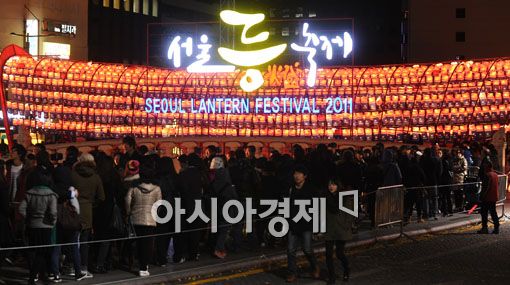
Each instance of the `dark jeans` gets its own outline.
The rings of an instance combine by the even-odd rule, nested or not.
[[[153,254],[153,247],[154,237],[147,237],[143,238],[137,238],[137,249],[139,265],[139,269],[142,271],[148,270],[148,263],[152,260]],[[135,225],[135,230],[137,237],[152,235],[154,235],[156,227],[150,226]]]
[[[451,214],[453,212],[451,196],[451,188],[449,187],[440,187],[439,190],[440,196],[439,196],[441,204],[441,211],[443,215],[447,214]]]
[[[347,258],[345,254],[345,241],[339,240],[327,240],[326,243],[326,262],[327,264],[329,281],[332,281],[336,279],[335,270],[334,260],[333,256],[334,250],[336,244],[336,256],[341,262],[345,273],[349,273],[349,263]]]
[[[89,247],[90,247],[88,243],[84,243],[82,242],[87,242],[91,240],[91,229],[84,229],[86,230],[82,230],[79,238],[80,244],[81,268],[85,271],[89,270],[88,269],[88,265]]]
[[[219,221],[217,230],[215,251],[216,250],[221,251],[225,251],[225,243],[228,233],[228,232],[231,227],[231,225],[225,221]]]
[[[78,244],[79,240],[80,232],[78,231],[66,230],[62,230],[61,233],[63,243],[75,243],[74,245],[66,246],[63,249],[66,254],[66,259],[68,258],[72,260],[74,269],[76,276],[81,272],[81,262],[80,249]]]
[[[463,211],[464,205],[464,194],[463,187],[461,186],[454,186],[453,191],[454,195],[455,207],[456,211]]]
[[[168,262],[167,257],[169,244],[172,236],[169,234],[169,230],[168,225],[164,224],[158,224],[156,228],[157,235],[158,234],[164,234],[166,235],[161,235],[156,237],[156,256],[158,264],[162,265],[167,263]]]
[[[496,203],[494,202],[483,202],[482,201],[481,206],[482,227],[483,228],[487,228],[488,226],[488,213],[490,212],[491,217],[493,221],[494,227],[495,229],[499,227],[500,223],[499,222],[499,218],[496,209]]]
[[[427,188],[425,188],[425,193],[424,206],[423,208],[424,212],[423,214],[424,218],[433,218],[436,216],[438,208],[438,190],[437,186],[427,186]]]
[[[300,242],[301,243],[302,249],[311,266],[311,270],[315,270],[317,266],[317,261],[315,256],[311,245],[312,239],[312,232],[310,231],[300,233],[296,233],[288,232],[288,245],[287,249],[288,265],[288,270],[290,275],[297,275],[296,253]]]
[[[423,195],[423,190],[421,189],[411,189],[406,193],[405,198],[405,210],[404,217],[410,219],[412,216],[414,204],[416,207],[417,215],[418,219],[422,217]]]
[[[40,279],[43,280],[47,279],[47,273],[46,271],[47,267],[51,262],[51,257],[52,247],[41,247],[29,251],[29,268],[30,272],[29,279],[35,279],[38,273]],[[46,245],[51,245],[51,229],[43,228],[27,228],[28,242],[29,246]]]

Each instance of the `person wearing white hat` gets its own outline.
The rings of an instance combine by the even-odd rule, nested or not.
[[[211,161],[210,166],[211,190],[212,196],[218,198],[218,209],[219,213],[222,213],[223,207],[227,201],[234,199],[238,199],[238,196],[234,186],[232,184],[230,176],[228,171],[225,167],[225,161],[220,157],[214,157]],[[225,247],[225,242],[230,226],[223,215],[219,214],[217,237],[214,254],[217,258],[224,259],[227,255]],[[231,213],[231,217],[236,216]]]

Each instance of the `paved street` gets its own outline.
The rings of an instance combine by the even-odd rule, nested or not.
[[[509,284],[510,274],[510,223],[502,224],[502,233],[498,235],[480,235],[476,234],[477,227],[465,227],[452,231],[418,237],[416,242],[404,239],[387,244],[378,244],[374,246],[349,252],[352,270],[352,276],[350,284]],[[285,276],[285,267],[268,271],[256,270],[242,272],[232,275],[202,280],[194,284],[283,284]],[[317,281],[311,279],[305,268],[301,270],[302,276],[296,284],[325,284],[325,281]],[[323,278],[326,277],[324,258],[322,257]],[[340,264],[337,264],[338,274],[341,274]]]

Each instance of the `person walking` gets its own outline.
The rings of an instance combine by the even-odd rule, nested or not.
[[[295,222],[292,218],[296,216],[299,211],[299,206],[294,202],[297,200],[311,200],[315,192],[311,184],[307,181],[308,169],[302,165],[297,165],[294,170],[294,184],[289,190],[287,196],[290,200],[290,214],[288,240],[287,252],[288,264],[288,272],[289,274],[286,280],[289,283],[297,281],[297,273],[296,254],[299,243],[301,244],[304,253],[310,264],[313,278],[318,279],[320,276],[320,270],[312,248],[312,233],[313,225],[312,220],[307,221],[303,218]]]
[[[324,236],[326,243],[326,262],[328,270],[328,284],[335,284],[336,280],[335,267],[333,256],[334,252],[337,258],[341,261],[343,269],[343,281],[348,281],[350,276],[350,271],[348,259],[345,253],[345,246],[346,242],[352,239],[352,225],[354,220],[353,216],[339,209],[339,192],[347,190],[342,187],[338,179],[331,179],[329,182],[327,192],[325,193],[326,201],[326,232]],[[354,199],[349,195],[345,201],[344,199],[344,207],[352,209],[354,205]]]
[[[494,225],[493,234],[499,234],[499,225],[500,227],[499,218],[496,209],[496,203],[498,199],[498,174],[494,171],[492,162],[486,161],[484,164],[484,169],[486,173],[487,181],[487,186],[482,188],[485,190],[480,194],[481,206],[482,229],[477,232],[480,234],[488,234],[488,213],[490,212],[491,217]]]

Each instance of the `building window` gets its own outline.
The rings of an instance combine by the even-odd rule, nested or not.
[[[154,17],[158,17],[158,0],[152,0],[152,16]]]
[[[34,19],[27,19],[26,22],[26,32],[27,36],[28,36],[26,41],[28,44],[28,49],[30,54],[34,56],[37,56],[39,51],[39,29],[38,20]]]
[[[143,0],[143,14],[145,15],[149,15],[149,0]]]
[[[103,7],[110,7],[110,0],[103,0]]]
[[[133,0],[133,12],[135,13],[139,13],[140,11],[140,0]]]
[[[315,12],[309,12],[309,18],[315,18],[317,16]]]
[[[120,0],[113,0],[113,8],[116,9],[120,9]]]
[[[123,3],[124,9],[124,11],[129,12],[131,11],[130,2],[130,0],[123,0],[124,4]]]
[[[456,18],[464,18],[466,17],[465,13],[465,11],[466,13],[465,8],[456,8]]]
[[[465,42],[465,32],[456,32],[456,42]]]

